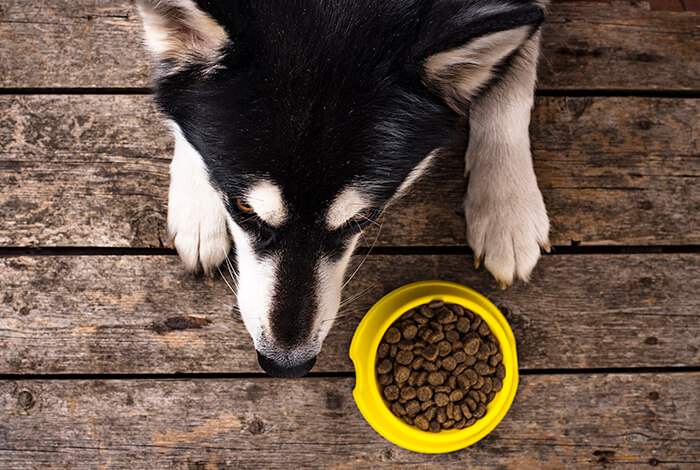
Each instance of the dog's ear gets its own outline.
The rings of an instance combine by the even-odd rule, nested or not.
[[[199,8],[193,0],[137,0],[136,5],[145,30],[145,43],[158,62],[160,74],[167,74],[190,67],[197,67],[203,71],[214,69],[221,59],[223,50],[230,41],[225,29],[211,16]]]
[[[544,18],[544,10],[536,4],[520,2],[485,5],[481,2],[458,0],[436,0],[421,28],[417,54],[423,68],[424,80],[428,86],[435,90],[460,114],[465,112],[468,103],[495,77],[497,68],[522,45],[537,29]]]

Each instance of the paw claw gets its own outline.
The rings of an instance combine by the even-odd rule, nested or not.
[[[551,253],[552,248],[550,244],[548,243],[547,243],[543,245],[543,248],[546,253]]]
[[[505,290],[507,286],[506,282],[502,280],[499,280],[498,282],[500,290]]]
[[[475,253],[473,260],[474,267],[477,271],[481,265],[482,260],[482,256],[480,255],[476,255]]]

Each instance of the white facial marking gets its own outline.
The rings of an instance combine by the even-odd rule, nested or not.
[[[260,349],[260,338],[263,331],[269,331],[269,319],[271,307],[271,301],[275,290],[277,274],[279,269],[279,259],[275,257],[263,259],[258,258],[253,250],[249,235],[229,217],[229,226],[234,239],[238,271],[237,282],[237,303],[246,328],[253,339],[256,349]]]
[[[334,230],[340,227],[344,224],[356,214],[364,209],[369,208],[371,201],[352,186],[344,188],[335,199],[331,205],[326,217],[326,222],[329,229]]]
[[[176,141],[174,155],[170,167],[170,181],[167,224],[170,238],[187,269],[194,271],[201,269],[209,274],[225,260],[230,248],[230,241],[227,229],[227,211],[219,193],[210,183],[207,169],[200,155],[185,138],[177,125],[171,122]]]
[[[317,281],[316,292],[319,309],[315,324],[318,334],[319,344],[325,339],[332,325],[339,308],[345,271],[360,235],[356,234],[352,239],[342,256],[338,261],[334,262],[325,257],[321,257],[316,267],[316,277]]]
[[[286,210],[281,191],[278,186],[269,181],[262,181],[251,188],[246,195],[244,202],[251,206],[255,212],[264,222],[273,227],[277,227],[282,225],[287,220],[288,214]]]
[[[392,203],[396,200],[404,196],[415,182],[427,172],[434,159],[437,154],[437,151],[433,151],[413,168],[406,178],[401,184],[388,203]]]

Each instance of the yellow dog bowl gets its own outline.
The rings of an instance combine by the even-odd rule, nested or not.
[[[514,399],[518,383],[518,372],[515,340],[511,329],[503,315],[487,298],[473,290],[459,284],[442,281],[423,281],[406,285],[391,292],[379,300],[368,312],[360,323],[353,337],[349,353],[356,370],[356,384],[353,395],[359,410],[370,425],[381,435],[396,445],[413,451],[425,453],[444,453],[458,450],[474,444],[493,430],[506,414]],[[376,351],[385,332],[402,314],[431,300],[442,300],[447,303],[459,304],[479,315],[488,325],[492,333],[499,341],[506,373],[502,389],[487,406],[487,414],[469,428],[445,430],[435,433],[424,431],[410,425],[393,415],[380,393],[380,388],[376,378]]]

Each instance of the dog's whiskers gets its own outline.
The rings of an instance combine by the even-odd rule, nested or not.
[[[384,224],[380,224],[379,227],[377,234],[371,247],[369,247],[368,251],[359,265],[352,274],[346,282],[342,285],[341,290],[348,284],[357,273],[367,259],[372,250],[376,244],[377,240],[378,240],[381,233],[382,225]]]

